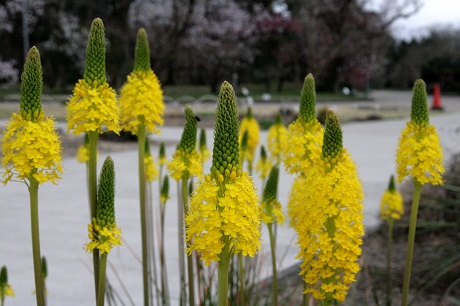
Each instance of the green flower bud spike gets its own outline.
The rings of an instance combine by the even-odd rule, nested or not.
[[[299,113],[299,118],[303,123],[311,122],[316,119],[316,109],[315,111],[316,103],[316,99],[315,82],[314,78],[312,74],[309,74],[305,77],[301,93],[301,97]]]
[[[150,148],[150,144],[148,140],[146,141],[145,142],[145,157],[151,156]]]
[[[389,184],[388,190],[393,193],[394,191],[395,193],[396,188],[394,179],[394,175],[391,175],[391,176]]]
[[[248,146],[248,130],[246,130],[243,134],[242,140],[241,143],[241,150],[245,152],[246,150],[247,152]]]
[[[328,110],[327,112],[325,128],[324,137],[322,148],[322,158],[330,161],[332,166],[338,161],[334,159],[343,152],[342,132],[338,116],[332,110]]]
[[[188,153],[192,152],[196,148],[197,128],[197,120],[194,114],[192,109],[187,105],[185,108],[185,113],[186,121],[180,143],[178,148],[181,152]]]
[[[97,196],[96,219],[96,223],[100,228],[107,227],[109,228],[115,225],[115,211],[114,207],[115,187],[115,177],[114,164],[112,159],[109,155],[104,162],[101,171],[99,183]]]
[[[271,203],[277,199],[278,180],[279,178],[279,167],[275,165],[276,166],[273,166],[270,172],[269,177],[266,184],[263,195],[263,202],[269,204],[267,203]]]
[[[147,34],[144,28],[139,28],[138,32],[135,49],[134,71],[147,71],[151,70],[150,59],[150,51],[148,41]]]
[[[238,111],[236,101],[235,93],[231,84],[225,81],[221,85],[216,113],[216,119],[214,129],[214,145],[213,150],[211,174],[215,176],[219,180],[219,174],[225,177],[235,172],[238,176],[241,172],[239,161],[239,128]],[[230,171],[224,171],[228,169]]]
[[[6,266],[2,266],[1,270],[0,271],[0,288],[4,288],[7,285],[8,281],[8,275]]]
[[[104,24],[100,18],[95,18],[91,25],[86,52],[86,62],[84,75],[84,79],[88,84],[92,84],[96,86],[106,83],[106,54],[105,39]]]
[[[20,114],[23,119],[31,121],[36,121],[43,116],[43,112],[41,102],[41,97],[43,84],[42,73],[42,67],[40,59],[40,55],[38,49],[34,46],[29,51],[26,60],[21,78],[21,83],[20,88],[21,92],[20,105]]]
[[[264,146],[262,145],[260,149],[260,155],[262,160],[266,160],[267,158],[267,154]]]
[[[207,147],[206,138],[206,134],[205,129],[202,128],[200,132],[199,145],[200,150],[201,148],[205,148]]]
[[[426,85],[424,81],[420,79],[415,81],[413,89],[413,94],[411,108],[411,121],[418,125],[425,126],[429,126],[429,118],[427,104],[426,89]]]
[[[246,118],[250,119],[254,117],[253,116],[252,107],[250,106],[249,105],[247,110],[246,117]]]
[[[44,257],[43,255],[41,261],[42,271],[42,275],[44,280],[46,279],[48,275],[47,262],[45,255]]]
[[[164,177],[160,196],[161,198],[166,200],[169,196],[169,177],[170,176],[166,175]]]
[[[159,160],[165,159],[166,157],[165,149],[165,145],[164,142],[161,142],[159,150]]]
[[[279,112],[278,112],[275,118],[275,123],[276,125],[280,125],[283,124],[281,117],[281,113]]]

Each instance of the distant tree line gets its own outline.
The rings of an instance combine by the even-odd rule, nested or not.
[[[95,17],[101,17],[106,27],[108,79],[115,88],[121,86],[132,69],[136,34],[139,27],[145,27],[149,36],[153,69],[164,85],[183,84],[208,85],[214,93],[223,79],[248,82],[265,84],[267,91],[282,90],[285,82],[300,82],[307,73],[314,73],[319,90],[338,91],[343,85],[365,91],[368,86],[410,87],[414,79],[424,76],[428,82],[439,81],[446,82],[451,90],[460,90],[459,72],[460,68],[459,34],[453,31],[433,31],[427,38],[405,42],[396,41],[390,34],[390,27],[396,20],[410,16],[420,8],[421,0],[387,0],[378,8],[372,8],[369,0],[313,0],[307,1],[285,0],[123,0],[1,0],[0,5],[0,85],[17,83],[24,60],[23,51],[24,16],[26,17],[29,43],[38,47],[42,55],[45,84],[52,88],[69,89],[83,73],[86,43],[90,24]]]

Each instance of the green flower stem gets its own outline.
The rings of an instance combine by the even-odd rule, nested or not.
[[[186,304],[186,299],[187,299],[186,295],[185,280],[185,261],[184,256],[185,258],[184,247],[184,239],[183,224],[181,221],[184,217],[184,206],[182,203],[183,199],[182,197],[178,197],[178,237],[178,248],[179,254],[178,258],[179,264],[180,286],[180,296],[179,305],[182,306]],[[177,186],[177,191],[181,190],[180,182],[176,180]]]
[[[141,229],[142,251],[142,259],[143,281],[143,285],[144,305],[147,306],[149,305],[149,282],[148,259],[148,250],[146,210],[146,190],[145,169],[145,165],[144,161],[145,157],[145,145],[146,139],[145,126],[144,121],[138,125],[138,157],[139,179],[139,186],[140,208]]]
[[[39,229],[38,206],[38,190],[39,182],[34,178],[30,176],[29,194],[30,198],[31,220],[32,247],[33,255],[36,297],[37,302],[37,306],[45,306],[45,293],[43,285],[43,281],[41,263]]]
[[[164,235],[165,213],[165,203],[160,203],[160,233],[161,237],[160,248],[160,255],[161,275],[161,279],[162,305],[169,305],[169,294],[167,274],[167,269],[165,259],[165,242]]]
[[[241,253],[239,253],[238,256],[239,275],[240,287],[240,305],[244,306],[245,304],[245,297],[244,278],[244,270],[243,257]]]
[[[194,293],[194,289],[193,260],[193,251],[191,254],[187,255],[187,268],[188,278],[189,296],[188,294],[189,301],[189,305],[195,305]],[[188,213],[188,199],[189,195],[188,188],[188,177],[184,177],[183,179],[182,177],[182,196],[184,208],[184,215],[185,217]],[[184,229],[186,232],[186,225],[184,221]]]
[[[278,306],[278,291],[277,274],[276,259],[276,255],[275,248],[276,250],[275,243],[275,238],[273,232],[272,223],[268,223],[270,224],[267,224],[269,234],[272,259],[273,277],[273,304],[271,305]]]
[[[218,264],[218,306],[228,306],[228,277],[230,257],[229,244],[227,241],[220,255],[220,260]]]
[[[100,261],[99,280],[98,287],[97,306],[104,306],[105,289],[106,285],[106,273],[107,259],[108,253],[101,254]]]
[[[388,235],[387,256],[387,276],[386,274],[387,280],[387,285],[386,304],[387,306],[391,306],[392,302],[391,289],[391,266],[392,246],[392,241],[394,224],[394,220],[391,216],[391,211],[390,213],[390,217],[388,221],[389,225]]]
[[[413,256],[416,227],[418,211],[419,203],[420,199],[421,191],[423,185],[414,178],[414,191],[411,212],[409,230],[408,239],[408,243],[406,257],[406,264],[403,283],[402,302],[401,306],[407,306],[408,301],[409,289],[410,285],[411,269]]]
[[[88,170],[88,184],[89,198],[91,218],[90,219],[90,223],[92,223],[93,218],[96,218],[97,187],[97,146],[99,134],[93,131],[88,133],[89,142],[89,146],[88,151],[89,151]],[[98,295],[99,273],[99,250],[94,248],[93,253],[93,268],[94,274],[95,288],[96,300]]]

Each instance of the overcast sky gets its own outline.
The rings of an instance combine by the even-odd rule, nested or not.
[[[446,26],[460,28],[460,0],[423,0],[423,5],[418,13],[407,19],[401,20],[393,25],[393,32],[397,38],[406,38],[416,36],[422,36],[426,33],[428,28],[434,26]]]

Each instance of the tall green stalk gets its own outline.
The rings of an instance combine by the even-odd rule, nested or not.
[[[178,249],[179,258],[178,256],[179,266],[180,289],[180,293],[179,306],[185,306],[187,297],[186,295],[185,274],[185,263],[184,242],[184,238],[183,240],[184,232],[183,222],[184,218],[184,211],[183,196],[178,197]],[[181,189],[181,185],[179,181],[177,181],[177,191],[181,190],[183,193],[183,189]]]
[[[411,209],[410,223],[409,227],[408,242],[406,257],[406,264],[403,283],[402,300],[402,306],[407,306],[408,300],[411,272],[412,263],[414,247],[416,230],[417,217],[421,191],[423,185],[414,178],[414,188],[413,199]]]
[[[100,261],[99,280],[98,287],[97,306],[104,306],[105,289],[106,285],[106,275],[107,257],[108,255],[109,254],[105,253],[101,255]]]
[[[36,292],[36,296],[37,306],[45,306],[45,293],[43,283],[40,248],[39,228],[38,205],[38,189],[39,183],[32,175],[29,179],[29,192],[30,198],[31,220],[32,248],[33,255],[34,271]]]
[[[270,224],[267,224],[269,235],[272,259],[273,279],[273,304],[271,305],[278,306],[278,290],[277,275],[276,258],[276,254],[275,245],[276,247],[275,239],[272,226],[273,223],[268,223]]]
[[[194,305],[195,303],[194,292],[194,277],[193,252],[191,252],[187,257],[187,264],[188,284],[189,292],[188,297],[189,301],[189,305]],[[188,188],[188,177],[183,177],[182,180],[182,197],[184,208],[184,215],[185,217],[188,213],[188,199],[189,195]],[[186,231],[186,225],[184,221],[184,228]]]
[[[88,170],[88,189],[89,193],[90,213],[91,213],[90,220],[97,217],[96,216],[97,190],[97,145],[98,141],[99,133],[94,131],[88,133],[89,142],[89,146],[88,151],[89,151]],[[96,300],[98,296],[99,274],[99,260],[100,258],[98,249],[93,249],[93,265],[94,277]]]
[[[146,141],[145,126],[143,122],[138,125],[138,152],[139,186],[140,211],[141,227],[142,255],[143,287],[144,305],[149,306],[149,282],[148,259],[148,250],[147,227],[146,204],[146,190],[145,167],[144,159],[145,157],[145,143]]]
[[[220,256],[220,260],[218,263],[218,306],[228,306],[228,276],[230,257],[229,242],[227,242],[224,247]]]

